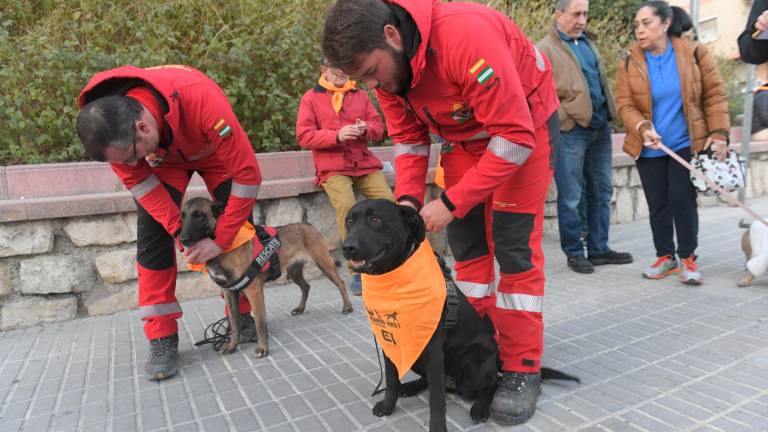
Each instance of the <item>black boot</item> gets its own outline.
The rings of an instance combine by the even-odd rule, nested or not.
[[[150,339],[150,355],[145,365],[145,376],[150,380],[161,380],[169,378],[177,373],[178,347],[178,335],[177,333],[156,339]]]
[[[530,374],[517,372],[511,372],[503,371],[498,384],[498,388],[494,396],[491,406],[491,418],[502,424],[515,425],[524,423],[532,417],[535,412],[537,399],[541,392],[541,373]]]
[[[567,265],[574,271],[578,273],[585,274],[589,274],[594,272],[593,264],[582,255],[576,255],[567,258]]]
[[[241,328],[239,340],[240,343],[249,343],[258,341],[258,336],[256,330],[255,322],[253,317],[250,313],[240,314],[241,324]]]
[[[602,254],[594,255],[589,255],[588,260],[595,266],[609,264],[629,264],[633,262],[633,258],[630,253],[622,252],[618,252],[608,249],[608,251]]]

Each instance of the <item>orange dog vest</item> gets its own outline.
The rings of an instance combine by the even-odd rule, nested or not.
[[[380,275],[362,274],[363,300],[371,327],[379,344],[397,369],[401,380],[421,354],[439,324],[446,298],[446,282],[429,242],[425,240],[408,260],[394,271]]]
[[[231,245],[224,253],[231,251],[251,240],[256,236],[256,231],[254,226],[250,222],[246,220],[237,233]],[[188,268],[192,271],[206,273],[206,268],[205,263],[187,263]]]

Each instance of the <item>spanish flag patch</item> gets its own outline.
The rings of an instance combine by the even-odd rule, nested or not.
[[[481,58],[481,59],[472,66],[469,71],[471,75],[475,76],[479,83],[483,84],[494,75],[494,70],[487,64],[485,60]]]
[[[231,130],[230,126],[226,123],[224,119],[222,118],[214,125],[213,129],[217,132],[219,136],[223,138],[230,134]]]

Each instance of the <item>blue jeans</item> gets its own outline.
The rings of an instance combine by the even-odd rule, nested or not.
[[[578,207],[582,194],[582,179],[586,180],[587,224],[588,229],[587,248],[589,256],[608,252],[608,236],[611,210],[610,205],[613,190],[612,179],[612,144],[610,123],[600,129],[587,129],[577,126],[568,133],[561,132],[558,141],[558,154],[555,169],[555,179],[558,191],[557,206],[561,247],[566,256],[583,256],[583,243],[580,236],[582,225],[579,214]]]

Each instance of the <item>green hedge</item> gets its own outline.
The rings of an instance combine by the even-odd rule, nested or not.
[[[161,64],[186,64],[202,69],[224,88],[257,151],[276,151],[295,147],[294,120],[300,96],[315,80],[318,73],[319,43],[323,13],[329,2],[324,0],[174,1],[119,0],[108,2],[97,0],[36,1],[6,0],[11,5],[0,9],[0,79],[3,89],[0,102],[0,162],[4,164],[82,160],[83,152],[74,131],[77,94],[94,72],[126,64],[149,66]]]
[[[83,160],[83,152],[75,133],[76,97],[89,77],[99,71],[127,64],[145,67],[162,64],[186,64],[202,69],[224,88],[256,151],[275,151],[296,149],[294,131],[295,115],[300,97],[314,82],[318,74],[319,42],[324,12],[331,0],[248,0],[230,1],[174,0],[170,1],[124,0],[5,0],[0,12],[0,80],[3,90],[0,96],[0,164],[36,163]],[[590,29],[599,35],[598,42],[611,78],[619,58],[632,38],[631,17],[640,0],[592,0]],[[484,0],[490,5],[512,16],[534,41],[539,39],[551,23],[554,0]]]

